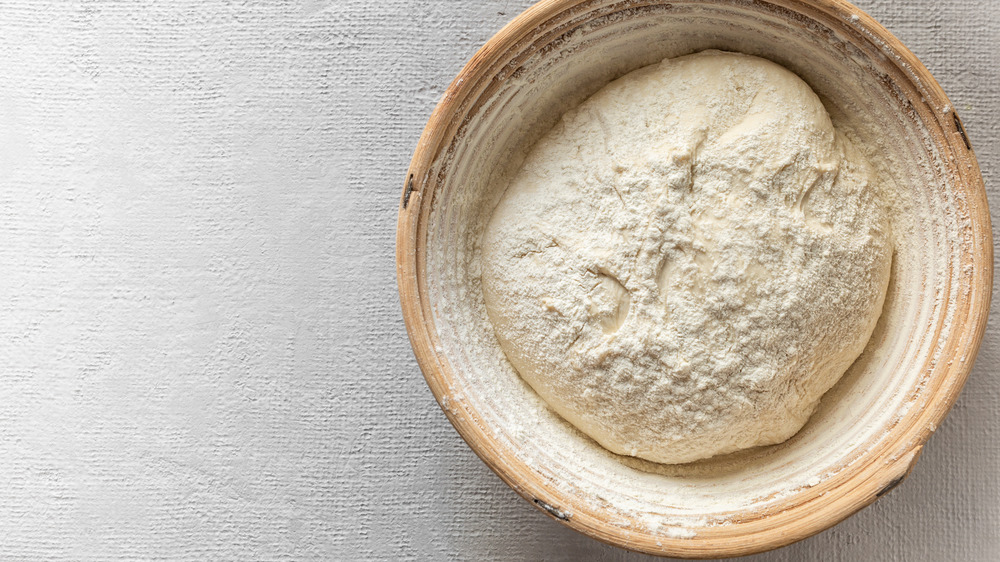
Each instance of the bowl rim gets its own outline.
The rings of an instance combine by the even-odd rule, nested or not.
[[[885,64],[895,69],[890,79],[920,96],[913,110],[926,125],[943,162],[952,164],[943,174],[965,197],[971,232],[961,254],[972,265],[961,272],[960,279],[970,290],[959,291],[951,333],[939,360],[925,366],[933,400],[917,412],[897,435],[843,470],[829,483],[814,487],[812,497],[762,514],[686,538],[645,535],[605,521],[598,510],[587,510],[511,455],[481,426],[477,412],[466,401],[459,407],[444,404],[453,391],[451,366],[438,347],[431,302],[426,285],[426,236],[433,198],[430,170],[462,122],[456,118],[468,100],[482,94],[477,85],[494,74],[499,60],[544,23],[587,5],[605,5],[614,0],[541,0],[510,21],[477,51],[454,79],[435,108],[417,144],[403,186],[397,220],[396,247],[397,283],[404,321],[414,354],[433,395],[456,430],[483,462],[520,495],[547,515],[586,535],[612,545],[649,554],[691,558],[741,556],[766,551],[796,542],[837,524],[891,490],[909,474],[925,443],[952,407],[971,370],[985,331],[992,293],[993,263],[992,231],[984,182],[974,153],[962,123],[942,88],[919,59],[875,19],[845,0],[762,0],[757,3],[803,14],[811,20],[850,34],[853,44],[866,44],[869,50],[890,56]],[[643,5],[708,3],[727,5],[746,4],[737,0],[647,0]]]

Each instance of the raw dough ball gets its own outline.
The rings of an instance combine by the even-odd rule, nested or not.
[[[834,128],[820,100],[798,76],[771,62],[747,55],[709,51],[662,62],[631,73],[610,84],[572,111],[534,146],[508,188],[485,231],[482,249],[482,278],[487,308],[503,350],[523,378],[564,418],[613,452],[665,463],[681,463],[788,439],[803,426],[824,394],[862,352],[879,317],[888,282],[892,250],[887,219],[872,171],[859,151]]]

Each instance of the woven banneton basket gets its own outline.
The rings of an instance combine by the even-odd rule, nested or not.
[[[745,555],[782,546],[824,530],[863,508],[901,482],[956,399],[971,368],[986,325],[992,282],[992,235],[982,178],[969,140],[948,98],[920,61],[883,27],[852,5],[838,0],[679,0],[673,1],[543,0],[516,18],[481,48],[450,85],[430,119],[413,156],[400,203],[397,237],[397,274],[404,317],[415,355],[430,387],[451,422],[480,458],[523,497],[560,522],[601,541],[645,553],[700,558]],[[835,121],[878,145],[876,166],[902,193],[895,207],[896,253],[884,313],[866,351],[831,392],[805,428],[787,443],[687,465],[669,467],[610,454],[547,411],[504,360],[483,313],[475,257],[483,220],[497,200],[496,185],[526,146],[552,125],[564,110],[624,73],[660,60],[711,48],[745,52],[774,60],[799,74],[819,93]]]

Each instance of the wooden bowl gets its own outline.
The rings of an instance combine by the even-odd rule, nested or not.
[[[970,142],[948,98],[920,61],[883,27],[852,5],[838,0],[634,0],[543,0],[516,18],[491,39],[455,78],[432,115],[415,151],[401,197],[397,236],[397,274],[404,317],[415,354],[432,391],[456,429],[487,465],[528,501],[566,525],[602,541],[646,553],[686,557],[739,556],[787,545],[834,525],[892,489],[908,474],[922,447],[953,404],[971,368],[986,325],[992,282],[992,236],[983,182]],[[886,305],[870,344],[802,431],[786,443],[686,465],[659,465],[607,452],[546,408],[506,361],[486,316],[479,282],[478,247],[480,235],[507,178],[525,151],[563,112],[618,76],[659,60],[710,48],[745,52],[774,60],[802,76],[820,95],[837,126],[863,143],[880,175],[896,186],[892,209],[896,248]]]

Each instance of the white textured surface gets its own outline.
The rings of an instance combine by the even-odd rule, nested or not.
[[[529,3],[525,0],[248,3],[163,2],[154,7],[117,2],[12,1],[0,4],[0,553],[0,559],[119,560],[150,558],[626,560],[640,557],[584,538],[543,515],[500,482],[467,448],[439,410],[414,363],[399,313],[393,262],[395,216],[404,172],[420,131],[445,86],[480,44]],[[755,560],[990,560],[1000,553],[1000,339],[994,317],[967,389],[904,485],[833,530]],[[1000,16],[993,1],[865,1],[858,3],[898,35],[932,70],[957,107],[980,158],[995,213],[1000,207],[1000,55]]]

